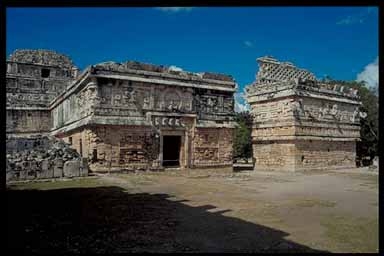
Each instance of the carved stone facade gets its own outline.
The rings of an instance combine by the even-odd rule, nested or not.
[[[77,69],[67,57],[50,51],[21,50],[14,53],[8,61],[7,84],[7,134],[16,136],[24,132],[37,133],[48,133],[64,140],[77,150],[81,156],[88,159],[90,170],[99,171],[162,168],[168,160],[169,165],[185,168],[232,165],[232,134],[235,124],[233,120],[234,112],[234,100],[233,95],[238,87],[231,76],[211,73],[194,73],[182,71],[175,71],[166,67],[130,61],[125,63],[106,62],[90,66],[79,75]]]
[[[184,168],[190,168],[204,166],[219,166],[232,164],[232,132],[234,127],[233,114],[233,94],[237,88],[234,80],[226,76],[220,75],[204,78],[204,74],[181,72],[176,73],[161,66],[157,66],[135,62],[129,62],[122,64],[111,62],[107,62],[92,66],[84,72],[82,77],[74,82],[73,87],[69,87],[63,96],[51,103],[53,122],[52,134],[62,138],[67,141],[72,140],[73,145],[84,157],[88,157],[91,169],[95,170],[136,169],[154,169],[161,168],[165,162],[175,161],[174,165]],[[209,132],[215,136],[217,142],[213,145],[211,140],[200,142],[200,134]],[[167,144],[170,137],[178,137],[176,146]],[[174,159],[169,159],[169,151],[175,151]],[[222,139],[219,144],[218,136],[223,133]]]
[[[40,50],[16,50],[6,62],[7,67],[6,80],[6,107],[7,117],[6,130],[8,134],[34,134],[47,133],[52,126],[51,121],[51,114],[49,108],[49,103],[60,93],[64,91],[69,82],[73,80],[77,75],[78,71],[69,58],[63,55],[52,51]]]
[[[282,63],[270,57],[258,58],[259,68],[255,82],[246,88],[248,102],[251,106],[251,112],[253,119],[252,141],[254,158],[256,159],[255,170],[304,170],[322,168],[355,167],[355,160],[356,142],[360,136],[359,118],[364,117],[364,113],[359,112],[360,101],[356,91],[352,89],[346,90],[339,86],[335,86],[317,81],[313,74],[303,69],[299,69],[290,63]]]

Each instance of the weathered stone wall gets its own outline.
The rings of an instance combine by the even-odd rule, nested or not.
[[[325,140],[321,141],[309,140],[299,140],[295,142],[296,152],[296,163],[295,170],[307,170],[313,168],[327,169],[330,168],[351,168],[356,166],[356,160],[355,162],[356,154],[356,143],[353,141],[329,141]]]
[[[257,171],[272,170],[295,171],[295,157],[296,149],[294,144],[290,141],[273,141],[269,140],[264,142],[258,142],[253,144],[253,155],[255,159],[255,164],[254,169]]]
[[[323,168],[332,168],[344,166],[348,167],[355,166],[355,145],[360,136],[359,118],[365,115],[359,111],[360,102],[356,90],[328,84],[317,81],[313,74],[305,70],[297,68],[290,63],[283,63],[269,57],[258,59],[260,68],[258,72],[256,81],[246,88],[248,102],[251,106],[251,112],[253,119],[252,139],[253,143],[254,155],[256,159],[255,169],[278,170],[293,170]]]
[[[102,126],[98,125],[81,130],[79,129],[72,132],[63,134],[61,138],[66,142],[74,149],[78,152],[81,152],[83,156],[88,158],[89,167],[91,171],[97,171],[122,170],[127,169],[131,170],[140,169],[150,169],[158,166],[159,144],[159,138],[156,138],[154,131],[151,127],[138,127],[116,126]]]
[[[180,136],[181,140],[179,161],[181,169],[196,166],[232,165],[232,135],[234,107],[233,96],[236,85],[233,79],[223,75],[208,73],[198,75],[193,73],[183,72],[174,72],[162,67],[142,63],[130,62],[123,64],[109,62],[95,65],[85,72],[83,78],[76,83],[64,94],[51,103],[53,122],[52,134],[62,138],[67,141],[71,140],[73,148],[89,157],[91,169],[104,171],[111,169],[145,169],[159,167],[163,162],[163,136]],[[196,144],[199,149],[193,149],[195,138],[199,139],[197,133],[206,129],[212,129],[214,136],[221,136],[224,140],[217,140],[214,149],[211,144],[205,145]],[[81,137],[82,147],[78,146]]]
[[[6,149],[7,153],[6,160],[6,178],[7,182],[10,181],[57,178],[67,177],[88,176],[88,167],[86,158],[81,158],[75,150],[71,150],[66,144],[52,137],[44,136],[35,136],[26,138],[28,137],[7,138],[6,143]]]
[[[51,113],[47,110],[20,110],[10,109],[6,111],[6,133],[46,133],[50,131],[51,127]]]
[[[194,148],[193,157],[193,167],[211,166],[232,165],[232,155],[233,151],[232,147],[233,137],[233,129],[219,128],[214,129],[210,128],[197,128],[196,131],[195,136],[193,140],[193,150]]]
[[[16,50],[7,61],[6,86],[7,129],[7,134],[26,133],[37,133],[48,132],[52,126],[51,115],[48,107],[50,102],[61,93],[65,91],[70,82],[72,82],[77,75],[78,71],[69,58],[61,54],[45,50]]]
[[[317,169],[340,168],[350,168],[355,167],[355,142],[351,141],[338,141],[316,140],[289,140],[273,141],[269,140],[269,141],[258,142],[253,144],[253,153],[256,160],[255,165],[255,170],[264,171],[262,170],[296,171],[301,170],[305,171]]]
[[[232,120],[234,111],[233,92],[231,93],[213,90],[197,89],[172,85],[155,84],[146,82],[133,81],[117,79],[101,78],[91,78],[85,80],[81,86],[58,103],[54,104],[52,108],[53,130],[63,127],[87,117],[94,119],[96,123],[109,123],[113,124],[140,125],[150,125],[153,120],[147,120],[148,113],[157,112],[166,112],[172,114],[174,113],[186,115],[191,114],[196,114],[199,120],[213,120],[221,122],[227,122]],[[118,120],[112,120],[118,118]]]
[[[196,162],[198,166],[227,165],[232,164],[232,130],[234,126],[234,101],[233,94],[236,90],[236,82],[231,76],[213,73],[196,73],[175,70],[167,67],[130,61],[125,63],[106,62],[90,66],[81,75],[68,57],[51,51],[39,50],[18,50],[11,55],[7,64],[7,133],[38,133],[47,132],[64,140],[83,157],[88,158],[92,170],[129,169],[144,169],[161,167],[163,160],[163,138],[170,135],[179,136],[181,140],[179,161],[181,169],[194,166],[194,156],[198,158]],[[193,150],[195,134],[207,129],[214,131],[214,136],[219,136],[221,140],[216,139],[214,148],[210,143],[197,143],[198,150]]]
[[[205,128],[198,128],[194,130],[195,137],[190,136],[191,131],[183,129],[169,129],[158,131],[150,126],[145,127],[105,125],[96,125],[83,130],[79,129],[73,132],[64,134],[60,137],[77,151],[82,153],[82,156],[89,159],[89,167],[91,171],[101,172],[121,170],[142,170],[157,169],[161,168],[161,151],[166,149],[161,148],[161,136],[177,135],[181,137],[180,158],[180,167],[185,168],[217,166],[227,166],[232,165],[232,151],[233,129],[223,128],[217,128],[213,129]]]

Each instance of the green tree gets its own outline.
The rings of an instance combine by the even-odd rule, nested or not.
[[[250,114],[249,111],[243,111],[245,112],[236,113],[235,120],[236,120],[238,125],[235,130],[234,135],[234,141],[233,146],[234,158],[251,158],[252,156],[252,144],[251,135],[252,119]]]
[[[375,89],[369,89],[364,82],[351,81],[347,81],[333,80],[328,77],[329,81],[328,82],[332,84],[338,84],[349,88],[358,89],[358,94],[362,103],[360,111],[368,113],[365,118],[360,118],[361,131],[360,132],[361,137],[361,141],[357,143],[357,147],[356,152],[358,158],[370,157],[371,161],[378,153],[378,131],[379,133],[378,124],[378,96]]]

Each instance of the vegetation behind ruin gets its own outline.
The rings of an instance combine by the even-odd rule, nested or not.
[[[358,90],[358,95],[360,95],[362,104],[361,109],[362,112],[366,112],[368,115],[364,118],[360,118],[361,133],[361,141],[357,143],[356,153],[358,160],[366,157],[370,157],[370,163],[374,157],[378,155],[378,124],[379,120],[378,111],[378,95],[376,90],[372,88],[368,88],[364,82],[335,80],[329,77],[327,77],[328,82],[332,84],[337,84]]]

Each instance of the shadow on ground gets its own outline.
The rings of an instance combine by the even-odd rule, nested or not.
[[[222,215],[225,210],[212,213],[207,211],[216,207],[209,205],[198,207],[193,207],[183,204],[183,201],[173,201],[168,194],[129,194],[119,187],[110,187],[80,188],[72,188],[49,190],[7,190],[7,240],[8,248],[14,252],[31,253],[105,252],[282,252],[323,252],[283,239],[290,234],[278,230]]]

